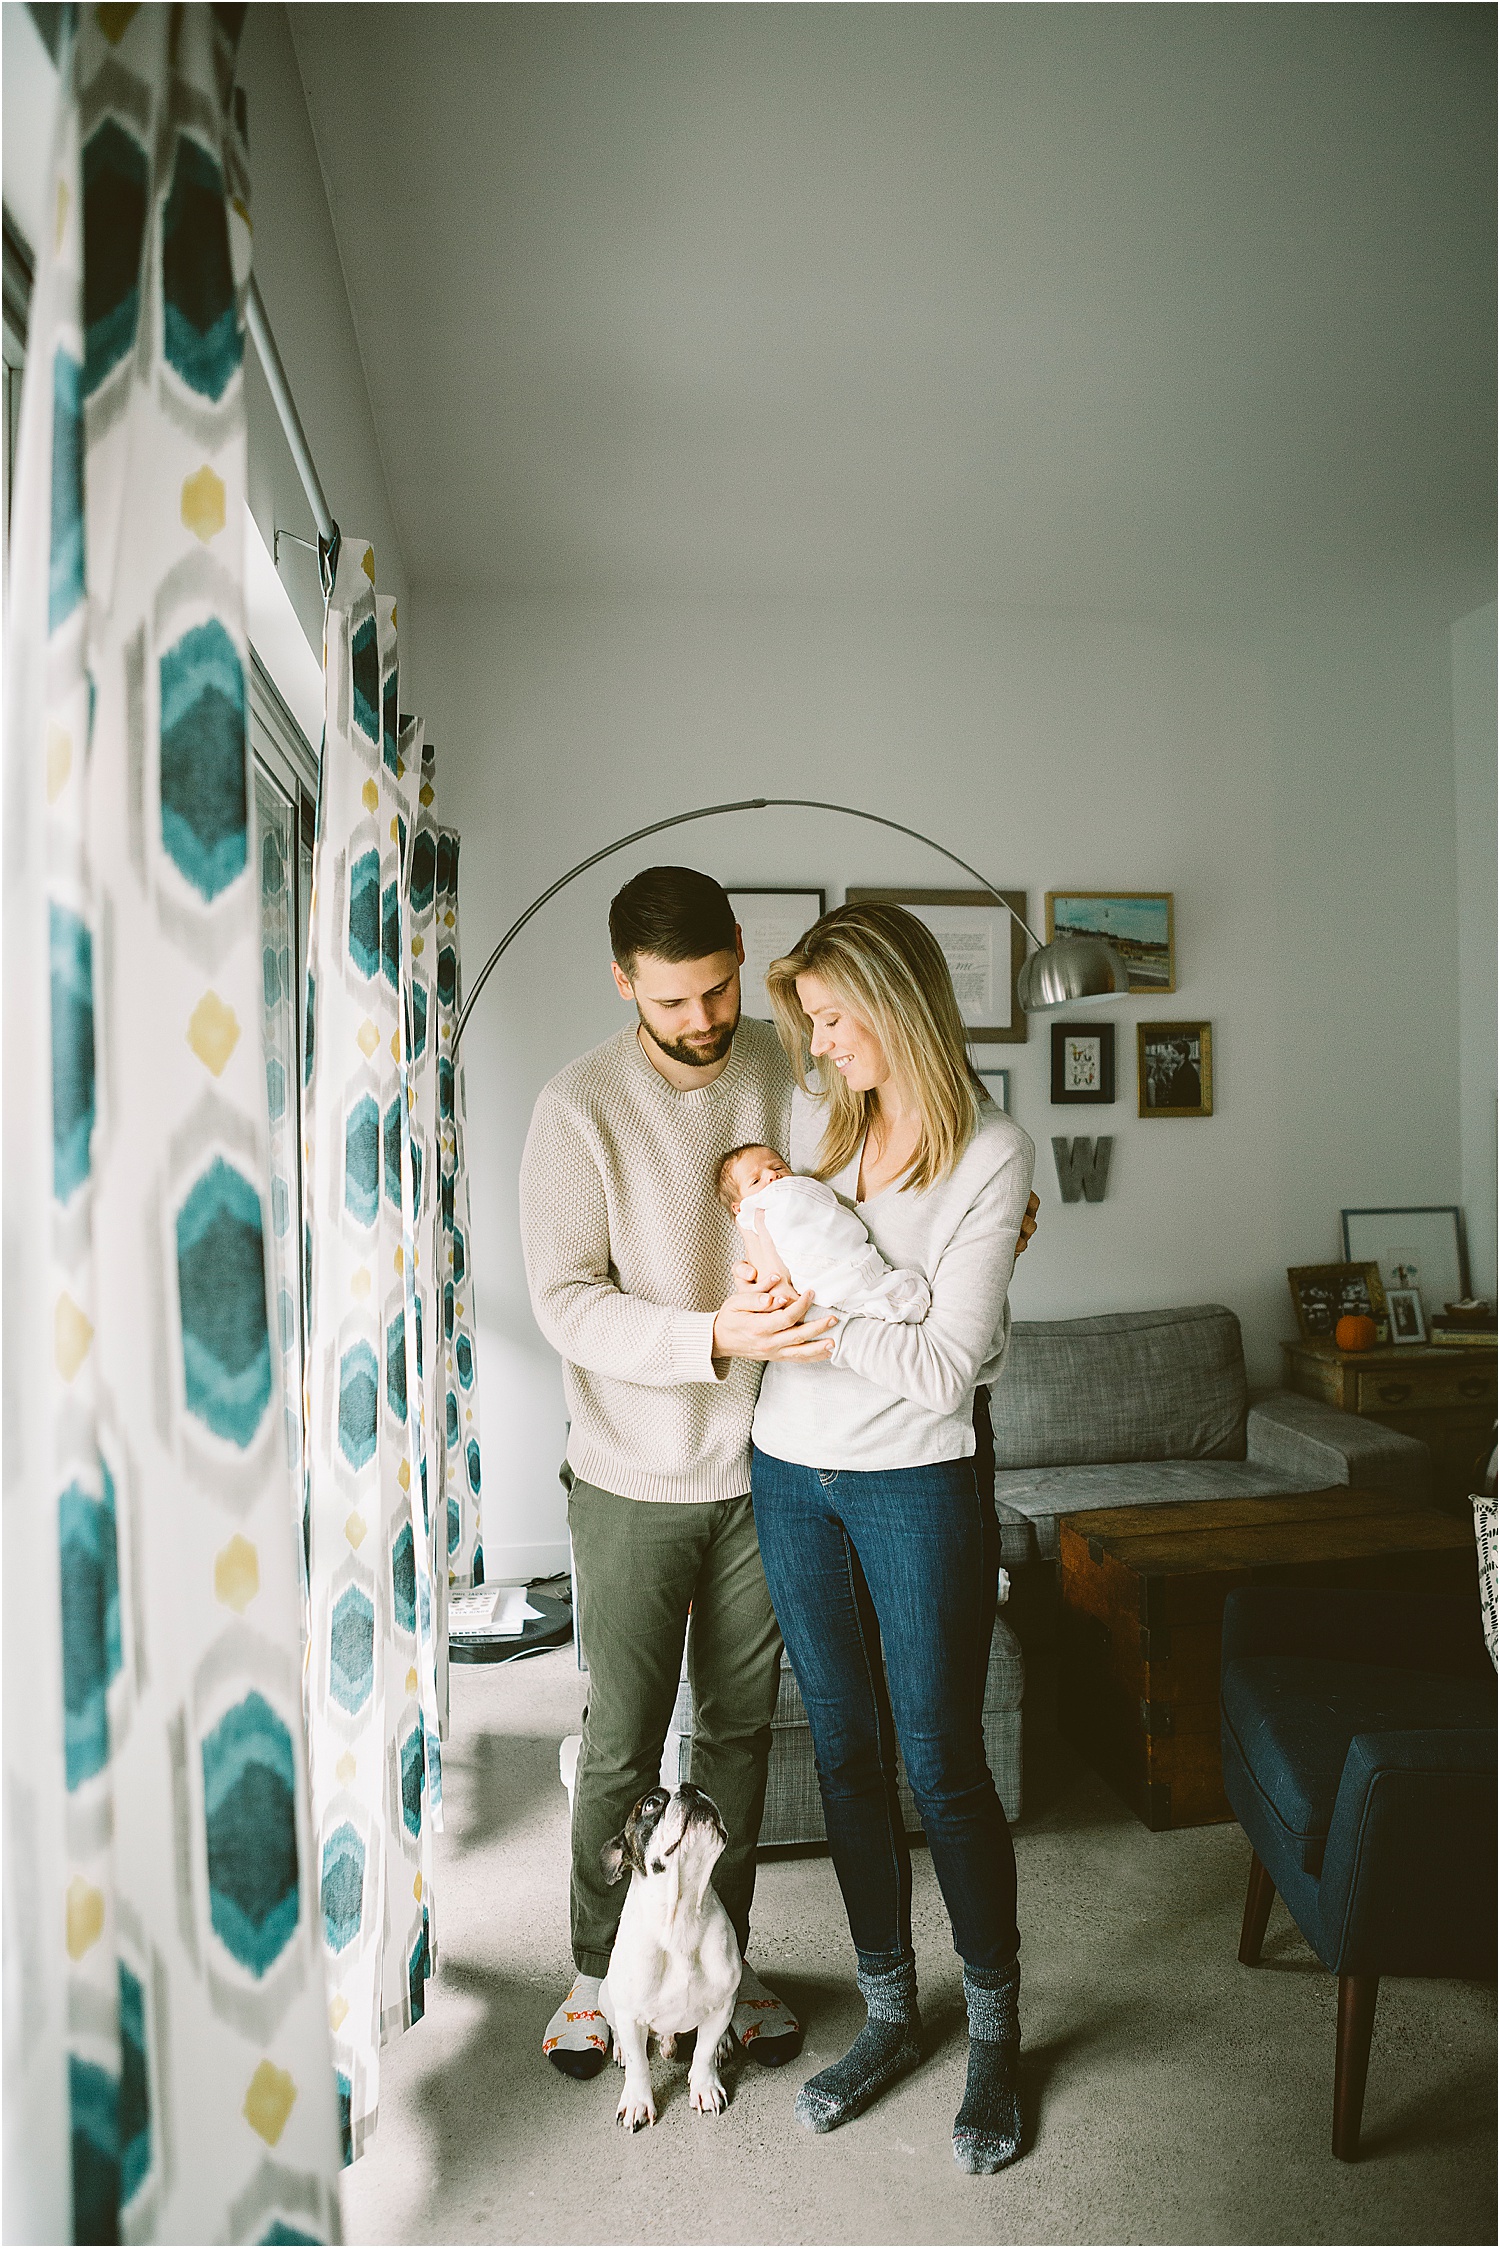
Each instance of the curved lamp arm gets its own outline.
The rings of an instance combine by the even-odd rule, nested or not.
[[[1036,995],[1023,988],[1022,1003],[1031,1010],[1060,1005],[1073,998],[1124,996],[1128,980],[1124,966],[1112,949],[1093,940],[1063,937],[1046,946],[991,882],[965,861],[918,830],[897,821],[843,804],[811,799],[754,798],[694,809],[650,824],[612,842],[574,866],[537,897],[506,930],[484,964],[460,1012],[452,1045],[455,1054],[476,1002],[498,961],[534,915],[576,878],[610,856],[651,835],[707,817],[768,808],[805,808],[844,814],[899,832],[925,845],[965,872],[1006,910],[1038,948],[1022,972]],[[1064,958],[1064,967],[1075,970],[1059,979],[1039,977],[1032,971],[1050,956]],[[1103,970],[1094,955],[1106,956]]]

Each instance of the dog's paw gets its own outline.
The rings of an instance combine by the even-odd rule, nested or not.
[[[670,2034],[658,2040],[658,2047],[661,2057],[670,2062],[677,2058],[678,2041],[676,2034]]]
[[[718,2115],[725,2110],[728,2100],[726,2089],[716,2072],[710,2072],[707,2076],[697,2081],[690,2079],[689,2092],[689,2106],[695,2112]]]
[[[639,2092],[627,2088],[621,2099],[615,2120],[633,2134],[644,2126],[653,2126],[656,2120],[656,2112],[650,2090]]]

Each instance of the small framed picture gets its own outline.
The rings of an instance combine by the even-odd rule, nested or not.
[[[1048,941],[1063,934],[1097,935],[1112,945],[1126,963],[1130,993],[1167,994],[1176,990],[1173,893],[1143,893],[1048,892],[1046,899]]]
[[[1001,890],[1006,906],[984,891],[851,887],[846,890],[846,901],[883,900],[904,906],[936,935],[947,963],[969,1043],[1026,1042],[1029,1019],[1019,1002],[1016,984],[1026,954],[1026,893],[1018,890]]]
[[[1288,1268],[1288,1277],[1302,1340],[1332,1340],[1339,1320],[1346,1315],[1363,1315],[1375,1319],[1379,1342],[1388,1341],[1389,1327],[1386,1296],[1376,1263],[1366,1262]]]
[[[1008,1069],[983,1066],[975,1057],[971,1056],[976,1072],[996,1107],[1004,1113],[1009,1114],[1010,1086],[1010,1073]]]
[[[1426,1343],[1427,1337],[1421,1295],[1416,1287],[1393,1287],[1384,1290],[1389,1314],[1390,1340],[1394,1345],[1413,1345]]]
[[[741,1005],[745,1015],[764,1020],[772,1020],[772,1008],[764,977],[771,963],[792,951],[799,939],[826,911],[823,889],[731,888],[726,892],[743,938],[745,958],[741,973]]]
[[[1051,1025],[1051,1100],[1053,1104],[1107,1104],[1115,1100],[1114,1025],[1061,1022]]]
[[[1212,1030],[1208,1022],[1138,1023],[1138,1112],[1141,1117],[1197,1118],[1213,1115]]]

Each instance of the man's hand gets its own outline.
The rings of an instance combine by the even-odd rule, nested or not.
[[[716,1359],[740,1358],[765,1361],[827,1360],[835,1346],[830,1331],[837,1323],[832,1313],[815,1322],[806,1323],[806,1315],[814,1300],[811,1290],[797,1296],[785,1305],[778,1305],[770,1292],[758,1290],[731,1295],[715,1317],[711,1355]]]
[[[1015,1254],[1018,1258],[1027,1248],[1037,1229],[1037,1217],[1040,1205],[1038,1197],[1034,1191],[1029,1198],[1027,1210],[1022,1221]]]

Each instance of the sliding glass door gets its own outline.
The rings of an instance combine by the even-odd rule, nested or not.
[[[292,1500],[305,1572],[306,1550],[302,1417],[305,1262],[302,1250],[302,1172],[303,1014],[316,784],[316,761],[297,723],[258,663],[253,664],[252,710],[258,863],[260,869],[263,982],[263,1020],[270,1154],[274,1329],[281,1351]]]

